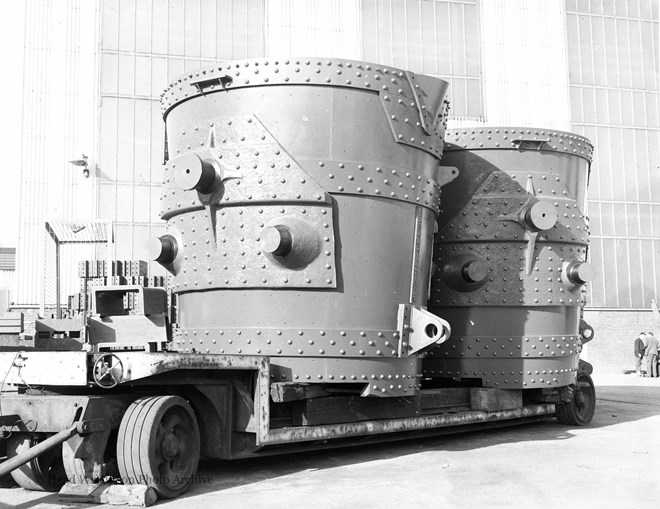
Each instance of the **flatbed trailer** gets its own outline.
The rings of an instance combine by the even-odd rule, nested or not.
[[[588,227],[582,214],[592,148],[587,139],[568,133],[505,127],[446,132],[446,81],[366,62],[311,58],[228,62],[189,73],[172,82],[161,97],[167,136],[161,218],[167,221],[167,233],[149,242],[149,255],[169,273],[168,290],[136,284],[92,286],[88,295],[70,301],[91,303],[76,319],[37,324],[52,339],[28,341],[20,326],[0,345],[0,433],[8,455],[0,470],[28,489],[59,490],[66,481],[64,500],[97,500],[96,485],[108,479],[121,480],[134,498],[129,486],[142,486],[142,502],[179,496],[192,484],[199,457],[234,459],[515,424],[553,418],[576,426],[590,423],[596,405],[590,365],[578,358],[584,344],[594,332],[582,319],[583,287],[594,275],[587,258]]]

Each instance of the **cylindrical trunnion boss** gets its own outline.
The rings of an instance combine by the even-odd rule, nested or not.
[[[569,133],[537,129],[501,127],[446,132],[444,164],[459,168],[459,177],[445,187],[434,251],[434,260],[437,270],[433,278],[429,310],[448,320],[452,329],[452,337],[430,353],[423,363],[424,376],[460,379],[479,379],[484,387],[517,388],[559,387],[574,383],[581,349],[580,323],[583,285],[593,278],[594,272],[587,260],[588,227],[583,210],[593,147],[587,139]]]
[[[365,394],[395,396],[414,393],[422,368],[399,329],[399,305],[426,306],[429,285],[433,233],[441,186],[455,177],[456,170],[437,166],[442,151],[445,81],[373,64],[327,59],[291,60],[253,60],[227,63],[187,74],[172,83],[162,96],[169,159],[166,165],[162,217],[167,220],[167,235],[154,241],[153,256],[172,272],[173,291],[178,297],[178,327],[174,332],[174,349],[185,352],[270,355],[274,380],[284,382],[361,383]],[[429,327],[429,335],[444,333]]]

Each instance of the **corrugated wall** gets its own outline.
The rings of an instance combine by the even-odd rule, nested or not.
[[[360,29],[361,11],[361,0],[268,0],[265,4],[265,56],[272,57],[285,56],[320,56],[362,60]]]
[[[12,290],[15,286],[15,277],[16,271],[0,270],[0,289],[6,289],[10,291],[10,301],[14,301],[14,293]],[[4,312],[1,309],[0,312]]]
[[[100,77],[99,196],[99,219],[115,221],[116,259],[145,259],[145,240],[164,231],[164,225],[158,217],[160,188],[162,177],[164,129],[159,102],[160,93],[171,80],[188,70],[220,60],[263,56],[263,6],[261,0],[232,1],[228,0],[155,0],[151,2],[132,0],[100,0],[101,10]],[[160,266],[152,264],[152,273],[160,273]]]
[[[569,95],[566,62],[566,48],[564,26],[564,0],[546,0],[538,2],[519,0],[490,0],[482,2],[483,32],[483,63],[486,119],[489,125],[501,125],[552,128],[569,131],[570,123]]]
[[[452,103],[450,114],[454,122],[481,122],[484,118],[484,109],[482,95],[481,36],[479,4],[477,0],[450,1],[416,0],[362,0],[362,51],[363,59],[443,78],[450,82],[449,97]]]
[[[599,272],[596,279],[590,286],[590,306],[625,309],[650,309],[650,300],[658,298],[660,270],[660,123],[658,0],[588,1],[566,0],[566,13],[570,92],[573,130],[590,138],[596,146],[595,157],[589,192],[589,212],[592,236],[590,255]]]
[[[482,95],[480,16],[478,0],[266,0],[266,51],[268,56],[328,56],[366,60],[443,78],[450,82],[449,97],[452,102],[451,116],[453,122],[482,122],[484,116]]]
[[[22,109],[21,185],[20,192],[18,256],[15,302],[22,304],[37,304],[43,301],[46,289],[54,276],[54,266],[47,262],[45,255],[45,224],[47,220],[92,217],[95,210],[95,179],[83,177],[81,169],[68,163],[70,159],[77,159],[84,152],[93,157],[96,112],[95,103],[95,70],[96,12],[95,3],[81,0],[26,0],[25,5],[25,37]],[[86,257],[86,252],[71,252],[62,264],[63,279],[72,283],[63,287],[63,298],[77,288],[75,275],[77,258]]]
[[[18,242],[18,218],[17,212],[19,204],[18,190],[20,189],[20,151],[22,135],[20,128],[23,86],[22,82],[24,57],[23,53],[24,41],[25,13],[25,4],[14,2],[3,6],[3,15],[0,19],[0,48],[3,54],[3,67],[6,71],[0,86],[4,98],[2,110],[3,120],[0,124],[0,139],[3,145],[3,165],[6,169],[2,173],[2,185],[0,189],[0,215],[2,222],[0,229],[0,247],[16,247]]]

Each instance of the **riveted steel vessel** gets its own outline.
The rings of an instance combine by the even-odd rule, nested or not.
[[[441,186],[455,177],[455,170],[438,167],[442,151],[445,81],[369,63],[331,59],[257,60],[230,62],[189,73],[172,82],[162,97],[169,159],[165,171],[162,217],[167,220],[167,234],[152,245],[154,257],[172,272],[172,290],[177,298],[177,327],[174,331],[174,348],[181,352],[272,355],[272,376],[280,382],[364,383],[364,393],[391,396],[414,393],[421,360],[409,353],[396,319],[400,304],[426,306],[429,285],[433,231]]]
[[[580,325],[583,285],[593,277],[593,270],[587,262],[588,226],[583,212],[593,147],[588,140],[574,134],[549,130],[501,127],[447,132],[443,163],[459,168],[459,177],[445,187],[434,251],[435,272],[429,310],[448,320],[452,328],[452,338],[433,350],[424,362],[425,376],[458,379],[478,379],[484,387],[515,388],[559,387],[574,383],[581,349]]]

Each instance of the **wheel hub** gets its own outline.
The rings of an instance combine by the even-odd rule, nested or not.
[[[175,458],[178,452],[179,448],[179,442],[176,436],[174,429],[171,429],[163,438],[161,445],[161,453],[165,460],[170,461]]]
[[[173,498],[184,492],[190,484],[198,463],[200,451],[199,427],[193,410],[182,397],[169,395],[158,395],[139,398],[130,405],[122,419],[117,438],[117,463],[122,480],[129,485],[133,479],[141,480],[155,491],[159,498]]]

